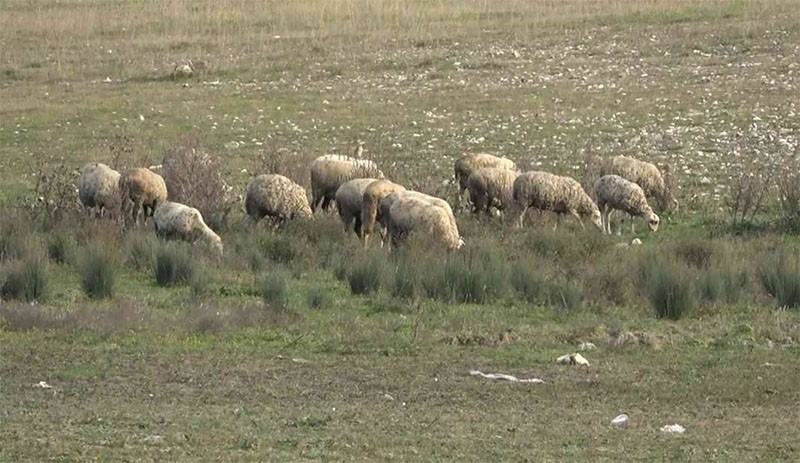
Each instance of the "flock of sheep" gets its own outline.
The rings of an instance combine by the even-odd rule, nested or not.
[[[360,145],[354,156],[328,155],[318,157],[309,165],[312,193],[310,204],[304,188],[289,178],[276,174],[261,174],[252,179],[246,184],[245,210],[252,222],[269,217],[281,222],[296,219],[311,219],[317,209],[327,210],[335,203],[346,232],[352,229],[366,246],[377,227],[382,244],[400,245],[411,235],[419,235],[450,250],[456,250],[464,244],[450,205],[443,199],[409,189],[388,180],[375,162],[360,158]],[[605,158],[600,169],[600,177],[594,185],[595,201],[575,179],[540,171],[520,172],[510,159],[485,153],[466,155],[455,162],[455,176],[459,186],[458,199],[468,190],[474,213],[484,212],[491,215],[492,208],[502,213],[508,221],[521,226],[526,212],[529,208],[574,216],[583,228],[583,219],[588,219],[605,233],[611,233],[611,214],[615,209],[644,219],[652,232],[658,230],[659,218],[648,203],[647,197],[654,197],[663,210],[674,210],[679,206],[658,168],[653,164],[624,156]],[[223,247],[221,238],[208,227],[199,211],[191,206],[169,201],[165,181],[160,175],[146,168],[136,168],[120,173],[104,164],[92,162],[82,167],[79,183],[79,196],[83,205],[101,215],[121,199],[123,223],[128,220],[138,223],[140,214],[152,218],[156,234],[161,238],[186,240],[192,243],[203,240],[221,255]]]

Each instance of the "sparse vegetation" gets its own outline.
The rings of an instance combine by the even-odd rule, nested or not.
[[[94,244],[82,249],[79,255],[78,262],[78,268],[81,278],[81,284],[84,292],[89,298],[96,299],[104,299],[114,297],[117,274],[116,254],[106,248],[101,244]]]
[[[795,363],[800,324],[798,301],[796,171],[799,10],[791,0],[700,2],[686,0],[533,2],[354,0],[256,3],[200,0],[193,2],[90,2],[9,0],[0,7],[0,186],[0,368],[0,461],[81,460],[390,460],[567,461],[624,460],[799,460],[792,430],[799,422],[792,409],[800,399]],[[312,221],[247,225],[238,198],[248,180],[264,172],[280,172],[310,191],[308,163],[321,154],[351,154],[358,143],[392,181],[450,200],[454,197],[453,160],[464,152],[492,152],[512,158],[521,170],[543,170],[580,179],[591,194],[598,161],[613,154],[631,155],[664,167],[681,207],[663,215],[657,234],[637,223],[636,235],[604,236],[587,223],[585,232],[571,219],[530,211],[521,231],[489,216],[475,219],[452,203],[465,247],[448,254],[412,239],[403,250],[380,249],[376,239],[366,252],[332,213],[316,213]],[[75,195],[76,169],[93,160],[121,170],[146,166],[168,177],[173,198],[200,209],[225,242],[225,253],[217,259],[182,243],[157,242],[150,224],[122,231],[114,209],[100,220],[82,213]],[[81,264],[92,247],[103,247],[116,265],[112,299],[96,300],[83,296]],[[587,368],[554,364],[553,359],[585,342],[596,343]],[[469,375],[471,370],[543,378],[544,384],[508,384]],[[687,426],[685,436],[660,436],[657,428],[673,421]],[[634,425],[623,431],[607,424],[624,410]],[[106,274],[98,264],[88,266],[99,289]]]

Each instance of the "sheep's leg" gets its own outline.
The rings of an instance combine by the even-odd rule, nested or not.
[[[521,211],[518,219],[517,220],[517,224],[518,228],[522,229],[523,227],[524,222],[524,218],[527,212],[529,206],[525,206],[521,208]]]
[[[364,237],[363,233],[362,224],[360,217],[361,216],[356,216],[355,221],[354,230],[356,234],[360,239]]]
[[[574,211],[570,211],[570,214],[574,217],[575,217],[581,227],[582,230],[585,230],[585,227],[580,216],[577,212],[577,211],[572,210]]]
[[[635,217],[632,215],[630,215],[631,221],[631,228],[632,234],[636,235],[635,234]]]

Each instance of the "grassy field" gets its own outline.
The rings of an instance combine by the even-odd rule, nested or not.
[[[283,2],[0,0],[0,335],[0,461],[398,460],[651,460],[795,461],[800,451],[791,430],[799,424],[796,358],[800,336],[800,278],[797,237],[800,191],[795,158],[800,137],[800,13],[793,1],[728,1],[320,0]],[[449,257],[426,247],[390,254],[376,247],[363,251],[332,216],[321,215],[312,223],[247,230],[238,206],[220,232],[227,251],[219,260],[198,249],[158,243],[147,230],[122,231],[115,223],[71,216],[48,221],[41,202],[72,193],[73,171],[92,159],[120,168],[160,164],[165,153],[191,139],[218,158],[225,180],[240,194],[249,178],[271,164],[308,188],[306,164],[320,154],[350,152],[359,141],[390,177],[408,186],[453,200],[452,161],[466,151],[500,151],[524,169],[543,169],[584,179],[585,160],[625,152],[667,166],[680,206],[653,235],[637,224],[641,248],[620,247],[635,236],[607,237],[567,221],[554,233],[547,222],[517,230],[458,211],[465,250]],[[164,287],[156,283],[154,255],[188,257],[188,281]],[[93,300],[82,289],[82,281],[113,274],[112,297]],[[554,359],[592,341],[588,367],[557,365]],[[544,384],[494,382],[469,375],[473,370],[544,379]],[[176,63],[201,63],[192,77],[173,77]],[[684,435],[664,435],[658,428],[677,422],[687,427]],[[631,416],[629,428],[614,428],[609,420],[623,412]]]

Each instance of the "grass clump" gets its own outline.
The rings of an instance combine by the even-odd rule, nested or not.
[[[125,261],[128,266],[134,270],[143,271],[149,268],[153,265],[155,250],[157,243],[153,237],[149,235],[136,234],[128,242]]]
[[[510,275],[510,282],[517,295],[530,304],[546,304],[548,296],[548,283],[541,273],[530,260],[520,260],[513,265]]]
[[[1,288],[0,286],[0,295],[4,299],[10,299],[23,300],[27,302],[42,302],[47,298],[49,287],[49,281],[47,269],[47,263],[45,259],[40,257],[31,257],[21,262],[18,266],[6,274]]]
[[[183,284],[190,282],[195,272],[195,263],[192,259],[189,248],[181,243],[167,243],[158,247],[155,252],[155,257],[153,261],[153,271],[155,279],[158,285],[164,287],[173,286]]]
[[[658,258],[647,259],[643,265],[647,267],[642,272],[646,295],[657,317],[675,320],[680,319],[689,313],[693,307],[694,301],[691,282],[686,278],[686,269]]]
[[[381,253],[373,252],[357,260],[347,272],[346,277],[352,294],[370,294],[378,291],[381,287],[387,266],[386,256]]]
[[[66,232],[62,230],[54,231],[49,236],[47,240],[47,250],[48,258],[52,263],[61,264],[68,262],[72,255],[75,245],[74,238]]]
[[[333,303],[333,299],[330,293],[325,289],[319,286],[313,286],[308,293],[307,300],[309,308],[314,309],[325,309],[330,307]]]
[[[786,308],[797,309],[800,305],[800,262],[796,258],[788,259],[782,254],[767,258],[758,271],[758,275],[762,286],[768,294],[776,299],[779,307]]]
[[[91,299],[101,299],[110,298],[114,296],[117,268],[116,261],[113,253],[105,247],[99,244],[95,244],[82,249],[79,255],[78,262],[78,271],[80,275],[83,292]]]
[[[288,298],[289,294],[288,283],[288,278],[283,272],[271,272],[261,280],[259,287],[261,297],[265,305],[268,307],[284,310],[288,307]]]

